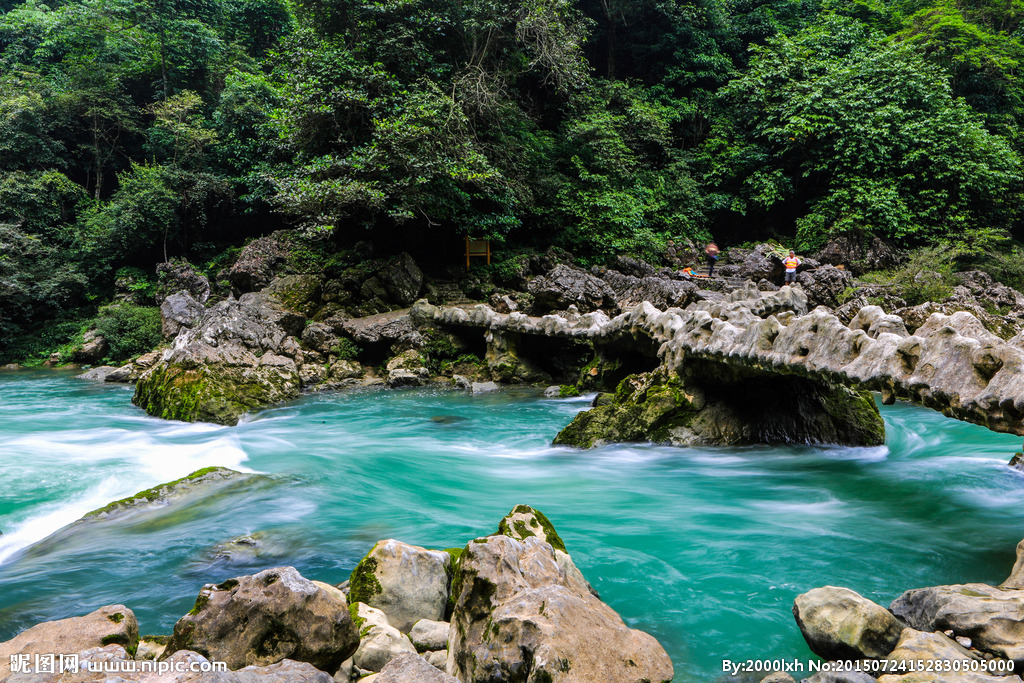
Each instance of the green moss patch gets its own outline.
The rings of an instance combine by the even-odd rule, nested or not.
[[[369,605],[371,599],[383,590],[375,574],[378,564],[375,558],[367,556],[353,569],[350,578],[350,586],[349,599],[350,603],[361,602]]]

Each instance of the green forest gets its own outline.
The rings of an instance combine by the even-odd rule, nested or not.
[[[78,321],[110,300],[117,279],[149,288],[157,263],[182,258],[213,274],[250,238],[288,227],[335,249],[367,240],[386,252],[408,251],[428,263],[438,252],[458,256],[463,235],[492,239],[498,260],[529,250],[560,246],[588,266],[620,253],[655,259],[669,239],[716,240],[725,245],[775,238],[809,254],[834,235],[877,236],[902,248],[936,245],[956,256],[1011,250],[1012,238],[1023,236],[1020,117],[1024,0],[211,0],[0,0],[0,339],[36,330],[41,321]]]

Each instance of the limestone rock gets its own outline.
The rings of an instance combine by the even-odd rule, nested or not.
[[[582,312],[593,311],[609,305],[614,305],[615,293],[605,282],[580,269],[560,263],[545,275],[537,277],[530,281],[528,291],[534,298],[533,309],[537,311],[563,310],[574,304]]]
[[[819,672],[808,678],[803,679],[802,683],[875,683],[875,679],[867,673],[856,671],[846,671],[824,672]]]
[[[1001,588],[1014,589],[1024,589],[1024,539],[1016,545],[1016,560],[1009,577],[1000,585]]]
[[[101,648],[105,646],[121,646],[125,648],[134,649],[138,643],[138,624],[133,612],[123,605],[110,605],[98,609],[84,616],[40,623],[20,633],[12,639],[0,644],[0,680],[11,673],[10,664],[12,655],[61,654],[75,654],[91,648]]]
[[[115,366],[103,365],[91,369],[81,374],[75,376],[76,379],[82,379],[96,381],[105,381],[109,374],[118,369]]]
[[[443,650],[429,651],[422,653],[423,658],[429,663],[440,671],[447,672],[447,665],[448,653],[447,648]]]
[[[879,677],[876,683],[1017,683],[1021,680],[1019,676],[1014,675],[995,678],[986,674],[973,672],[946,673],[924,672],[915,672],[901,675],[887,674]]]
[[[345,320],[342,325],[343,331],[351,337],[357,344],[364,345],[383,343],[391,344],[414,331],[408,310],[400,310],[363,317]]]
[[[833,236],[814,257],[820,262],[833,265],[843,265],[855,275],[869,271],[891,269],[900,263],[900,255],[893,246],[874,236],[852,233]]]
[[[967,584],[930,587],[906,591],[892,603],[891,608],[894,614],[916,629],[923,631],[940,631],[951,630],[958,636],[969,637],[975,648],[1019,663],[1024,663],[1024,600],[1024,590],[994,587],[983,584]]]
[[[797,597],[794,603],[793,614],[801,631],[811,650],[825,659],[838,660],[885,657],[896,647],[904,626],[886,609],[848,589],[827,586],[814,589]]]
[[[302,384],[294,359],[281,355],[291,336],[301,332],[305,318],[282,308],[273,300],[258,294],[246,294],[240,300],[230,299],[210,308],[198,326],[179,333],[161,361],[139,378],[133,402],[151,415],[187,421],[199,420],[231,425],[236,424],[241,415],[255,408],[297,397]]]
[[[429,378],[430,372],[425,366],[424,358],[418,351],[410,349],[389,360],[386,366],[386,382],[390,387],[411,386],[418,386],[424,384]]]
[[[757,371],[748,372],[723,366],[710,368],[698,362],[690,362],[683,378],[663,368],[653,372],[630,376],[620,383],[611,402],[580,413],[554,438],[554,444],[588,448],[614,442],[652,442],[681,446],[704,445],[741,445],[761,443],[804,443],[878,445],[884,442],[884,424],[870,394],[827,383],[796,377],[769,377]],[[788,397],[786,401],[765,404],[763,397],[773,395]]]
[[[414,624],[409,634],[410,639],[418,652],[443,650],[447,649],[450,624],[450,622],[421,619]]]
[[[161,305],[168,296],[184,291],[189,297],[201,305],[207,302],[211,293],[211,286],[208,278],[201,273],[191,264],[184,260],[178,259],[171,259],[170,261],[158,264],[156,270],[158,281],[155,298],[157,305]]]
[[[110,503],[102,508],[90,512],[83,516],[82,520],[111,520],[119,518],[139,509],[168,505],[172,501],[179,500],[198,492],[208,495],[216,489],[248,478],[252,475],[242,473],[226,468],[216,466],[198,470],[180,479],[162,484],[129,497]]]
[[[659,308],[684,307],[695,300],[697,285],[691,282],[651,276],[637,277],[623,274],[613,270],[606,270],[600,276],[608,284],[614,294],[616,305],[623,310],[646,301]]]
[[[574,682],[602,681],[610,683],[672,680],[672,663],[657,641],[647,634],[628,628],[614,611],[591,594],[588,587],[563,571],[556,561],[553,548],[534,535],[521,541],[502,535],[473,540],[466,546],[459,563],[459,580],[452,590],[455,600],[450,637],[448,671],[461,681],[515,680],[520,672],[529,671],[529,681]]]
[[[795,679],[786,672],[776,671],[761,679],[760,683],[796,683]]]
[[[350,601],[361,602],[382,610],[391,624],[406,634],[420,619],[443,620],[448,601],[448,575],[451,559],[448,553],[410,545],[391,539],[377,542],[351,574]]]
[[[491,393],[499,390],[499,386],[494,382],[470,382],[470,393],[475,394]]]
[[[195,326],[201,321],[206,309],[201,303],[197,301],[186,291],[180,291],[166,296],[160,306],[162,325],[162,333],[165,339],[170,339],[174,337],[183,329],[190,329]]]
[[[387,664],[371,683],[458,683],[457,679],[439,670],[428,662],[422,657],[414,653],[400,655]]]
[[[417,300],[423,285],[423,274],[412,257],[408,253],[402,252],[401,254],[388,260],[377,274],[388,296],[394,301],[404,306],[410,305]]]
[[[140,661],[155,660],[159,659],[166,649],[166,644],[170,637],[163,637],[156,639],[151,636],[140,637],[135,655],[135,659]]]
[[[245,246],[234,264],[227,273],[232,286],[239,292],[252,292],[262,288],[269,284],[273,277],[284,269],[290,257],[289,242],[290,234],[286,231],[277,231],[267,236],[257,238]]]
[[[99,362],[106,356],[109,351],[109,344],[106,339],[95,330],[89,330],[83,337],[83,344],[72,353],[72,361],[76,363],[87,364],[94,364]]]
[[[130,361],[124,365],[108,373],[105,378],[105,382],[111,382],[128,383],[135,382],[147,371],[161,360],[162,356],[162,350],[155,350],[142,355]]]
[[[331,591],[302,577],[293,567],[267,569],[255,575],[235,578],[218,585],[209,584],[203,588],[192,611],[177,622],[165,655],[181,650],[193,650],[236,669],[251,665],[266,666],[286,659],[307,662],[324,671],[334,672],[358,647],[358,635],[343,596],[336,588]]]
[[[379,672],[386,664],[399,655],[407,653],[417,653],[410,639],[389,623],[384,613],[357,601],[354,605],[356,612],[354,617],[359,629],[360,643],[352,658],[354,665],[363,670]]]
[[[941,633],[928,633],[909,628],[904,629],[894,650],[886,656],[887,660],[897,662],[961,661],[982,660],[978,654],[973,653]]]
[[[839,269],[827,264],[812,271],[798,273],[797,280],[806,293],[811,307],[822,305],[832,308],[839,306],[842,302],[839,297],[853,285],[853,275],[848,271]]]

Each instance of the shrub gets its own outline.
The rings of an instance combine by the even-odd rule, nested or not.
[[[101,308],[93,326],[107,341],[110,347],[109,361],[120,362],[151,350],[159,344],[162,338],[160,312],[158,308],[137,306],[129,304],[116,304]]]

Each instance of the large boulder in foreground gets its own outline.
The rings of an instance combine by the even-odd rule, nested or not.
[[[673,676],[673,666],[666,652],[652,636],[627,627],[617,613],[590,593],[589,587],[559,567],[552,546],[535,535],[520,541],[504,534],[470,541],[462,554],[453,591],[455,602],[449,639],[448,671],[464,683],[514,680],[535,683],[587,682],[630,683],[670,681]]]
[[[833,660],[853,660],[865,658],[878,659],[890,654],[898,645],[904,626],[888,610],[846,588],[828,586],[814,589],[796,597],[792,612],[810,649],[824,659]]]
[[[162,660],[179,650],[192,650],[234,669],[250,666],[266,666],[288,659],[310,663],[318,669],[332,673],[358,648],[359,637],[343,594],[332,587],[305,579],[292,566],[266,570],[254,575],[235,578],[218,585],[209,584],[202,589],[192,611],[177,622]]]
[[[969,650],[945,635],[937,632],[928,633],[905,627],[895,648],[885,659],[895,662],[906,662],[909,667],[915,666],[917,662],[958,661],[962,662],[981,661],[982,657],[976,653]]]
[[[906,591],[890,605],[892,612],[914,628],[923,631],[939,631],[952,630],[956,635],[970,638],[974,648],[1017,662],[1018,667],[1024,665],[1024,590],[993,587],[985,584],[972,584],[937,586]]]
[[[0,681],[10,674],[11,658],[15,655],[33,655],[45,654],[69,655],[93,648],[99,648],[110,645],[119,645],[134,652],[139,640],[138,624],[134,613],[123,605],[110,605],[98,609],[85,616],[40,623],[22,632],[10,640],[0,644]]]
[[[229,425],[235,425],[241,415],[259,407],[297,397],[302,386],[295,357],[299,347],[294,335],[301,333],[305,318],[285,309],[276,301],[258,294],[247,294],[239,299],[229,299],[208,310],[199,325],[179,332],[171,349],[165,352],[160,362],[139,378],[133,402],[152,415],[168,419],[211,422]]]
[[[408,633],[416,622],[422,619],[443,620],[448,602],[449,578],[451,558],[447,552],[427,549],[390,539],[377,542],[351,573],[349,601],[361,602],[384,612],[390,624],[404,633]]]

